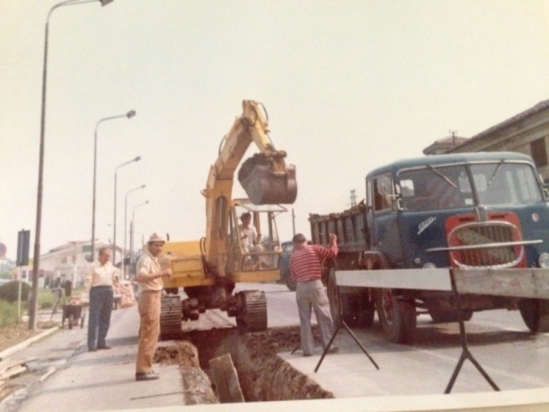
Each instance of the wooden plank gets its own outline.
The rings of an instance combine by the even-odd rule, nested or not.
[[[0,376],[0,380],[3,380],[13,378],[11,377],[17,376],[27,371],[27,367],[25,366],[15,366],[3,372]]]
[[[452,269],[456,283],[457,292],[464,294],[482,294],[486,295],[549,299],[549,269],[532,268],[516,269]],[[401,289],[445,291],[451,291],[450,269],[397,269],[375,270],[336,271],[336,281],[339,287],[363,287]]]
[[[223,356],[211,359],[209,362],[211,369],[213,379],[216,389],[218,397],[220,403],[230,403],[245,402],[240,386],[237,373],[232,362],[231,354],[225,354]]]
[[[37,359],[36,357],[31,357],[33,358],[17,359],[7,359],[0,361],[0,375],[11,368],[26,364],[27,363],[33,361]]]
[[[491,295],[549,299],[549,269],[528,268],[523,269],[508,269],[492,270],[488,269],[478,270],[463,270],[453,269],[457,292],[462,293],[485,294]]]
[[[451,291],[451,285],[449,271],[448,269],[395,269],[373,270],[335,271],[337,286],[348,287],[365,287],[380,288],[403,289]]]

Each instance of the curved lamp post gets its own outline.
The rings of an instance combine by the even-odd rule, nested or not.
[[[126,247],[127,243],[126,241],[127,237],[127,204],[128,194],[137,190],[143,189],[147,186],[144,184],[140,186],[132,189],[126,192],[125,199],[125,207],[124,228],[124,252],[123,256],[125,256]],[[123,266],[124,278],[126,278],[126,265],[124,265],[124,257],[123,260]]]
[[[94,156],[93,179],[92,214],[92,226],[91,249],[91,255],[92,263],[95,259],[95,221],[96,199],[96,180],[97,158],[97,133],[99,125],[103,122],[108,120],[112,120],[126,117],[129,119],[135,116],[136,113],[133,109],[126,114],[103,118],[98,121],[95,128],[94,141]]]
[[[137,162],[141,159],[139,155],[137,157],[131,160],[121,164],[115,168],[114,189],[114,212],[113,235],[113,249],[112,254],[113,264],[117,263],[116,262],[116,232],[117,226],[116,228],[117,214],[117,173],[118,169],[133,162]]]
[[[132,214],[132,219],[130,225],[130,233],[131,231],[130,240],[130,271],[131,273],[131,268],[133,268],[134,262],[134,245],[135,223],[135,211],[136,209],[149,203],[149,200],[146,201],[137,205],[133,207]]]
[[[45,28],[45,34],[44,53],[42,87],[41,112],[41,126],[39,150],[39,169],[38,178],[37,201],[36,226],[34,250],[32,290],[32,298],[30,308],[29,325],[29,329],[36,329],[36,316],[38,285],[38,278],[40,266],[40,250],[41,228],[42,199],[43,197],[43,174],[44,162],[45,140],[46,100],[47,78],[48,45],[49,35],[49,24],[50,18],[54,10],[63,6],[78,5],[98,1],[104,6],[114,0],[67,0],[56,4],[50,8],[47,17]]]

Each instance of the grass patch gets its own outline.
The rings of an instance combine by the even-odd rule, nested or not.
[[[0,327],[6,327],[15,325],[18,323],[17,312],[17,303],[11,303],[4,300],[0,300]],[[23,304],[22,306],[22,312],[23,310]]]

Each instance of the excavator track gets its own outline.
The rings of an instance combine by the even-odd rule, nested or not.
[[[162,340],[181,339],[183,334],[182,329],[181,299],[179,295],[163,295],[161,304],[160,327],[160,339]]]
[[[266,297],[264,291],[253,290],[251,291],[243,291],[236,294],[241,304],[239,313],[236,318],[237,327],[244,332],[259,332],[267,330],[267,306]]]

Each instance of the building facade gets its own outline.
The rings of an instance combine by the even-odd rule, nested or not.
[[[549,100],[545,100],[530,108],[466,140],[454,147],[449,147],[446,153],[455,153],[489,151],[510,151],[522,153],[532,157],[544,182],[549,184],[549,158],[547,148],[549,144]]]
[[[74,286],[82,286],[92,264],[91,251],[91,242],[89,241],[71,241],[57,247],[40,256],[40,266],[41,272],[46,276],[40,276],[41,280],[39,286],[43,287],[60,283],[66,280],[70,280]],[[100,241],[95,241],[95,259],[97,259],[98,250],[104,247],[108,247],[112,249],[112,244]],[[115,261],[120,262],[122,258],[122,249],[117,247]]]

